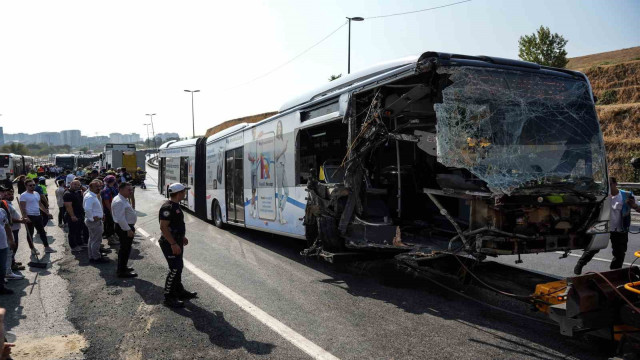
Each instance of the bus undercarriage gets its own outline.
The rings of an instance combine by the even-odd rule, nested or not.
[[[413,76],[364,89],[351,95],[345,119],[324,126],[324,133],[342,134],[336,142],[349,145],[321,170],[323,180],[311,176],[307,184],[308,197],[304,221],[307,240],[312,249],[335,251],[349,249],[397,252],[409,257],[428,258],[443,252],[463,251],[476,257],[532,253],[586,248],[597,234],[605,234],[608,215],[602,211],[608,187],[601,134],[586,81],[563,79],[531,73],[478,67],[442,66],[437,59],[424,59]]]

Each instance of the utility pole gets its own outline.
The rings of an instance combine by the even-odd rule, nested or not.
[[[153,121],[153,116],[157,114],[153,113],[151,114],[146,114],[144,115],[150,116],[151,123],[152,129],[153,138],[154,144],[154,148],[157,149],[157,146],[156,141],[154,128]]]

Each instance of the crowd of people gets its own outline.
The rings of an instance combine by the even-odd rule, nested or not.
[[[25,277],[18,272],[25,269],[25,265],[15,260],[15,255],[18,249],[20,232],[23,223],[26,231],[26,239],[32,255],[36,257],[41,254],[34,244],[34,236],[38,236],[43,246],[44,254],[57,252],[49,246],[46,226],[53,217],[50,212],[50,200],[46,183],[47,177],[53,178],[57,187],[55,191],[55,199],[59,210],[57,221],[59,226],[68,232],[68,241],[72,252],[77,253],[87,251],[91,263],[107,263],[108,259],[104,255],[111,251],[102,246],[103,235],[111,245],[123,243],[121,234],[128,231],[118,223],[125,214],[120,212],[120,206],[112,207],[112,203],[126,203],[130,209],[127,215],[135,214],[135,204],[134,189],[130,182],[131,176],[124,167],[116,171],[85,168],[62,171],[58,166],[39,166],[11,181],[8,177],[0,183],[0,222],[6,230],[0,232],[0,295],[13,293],[12,289],[5,287],[5,280],[19,280]],[[137,276],[132,269],[125,266],[131,249],[130,242],[124,240],[124,246],[120,246],[119,263],[125,263],[117,269],[118,276],[125,277]],[[14,206],[15,193],[14,184],[19,196],[18,205]]]
[[[135,187],[131,184],[132,177],[125,168],[107,171],[91,168],[60,171],[54,167],[45,167],[43,176],[33,176],[33,171],[12,181],[8,178],[0,183],[0,222],[5,227],[5,231],[0,231],[0,296],[14,292],[4,284],[9,280],[17,280],[25,278],[18,272],[25,269],[25,265],[15,259],[19,243],[18,239],[22,224],[26,230],[26,239],[32,255],[37,258],[41,253],[34,244],[34,237],[39,236],[45,254],[57,252],[49,244],[46,227],[54,219],[49,210],[54,195],[58,210],[57,225],[67,233],[68,245],[72,253],[81,254],[85,251],[91,264],[106,264],[111,262],[107,256],[112,251],[103,245],[104,238],[110,246],[119,245],[115,274],[122,278],[131,278],[139,276],[128,264],[134,238],[137,215],[135,209]],[[169,271],[165,283],[165,305],[172,307],[183,307],[185,300],[196,297],[196,293],[185,291],[181,281],[183,248],[188,242],[185,233],[184,219],[178,203],[184,198],[187,188],[181,184],[172,184],[169,188],[170,198],[159,211],[159,219],[162,235],[159,243],[169,266]],[[57,187],[50,198],[46,182],[49,176]],[[14,207],[15,185],[18,195],[18,206]],[[141,181],[141,187],[146,188]]]

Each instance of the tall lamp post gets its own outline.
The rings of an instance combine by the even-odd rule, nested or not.
[[[184,90],[185,92],[189,92],[191,93],[192,103],[192,118],[193,134],[193,138],[195,138],[195,129],[194,110],[194,102],[193,93],[198,92],[200,92],[200,90]]]
[[[360,17],[347,17],[348,21],[348,74],[350,74],[350,51],[351,33],[351,21],[364,21],[364,18]]]
[[[148,124],[146,123],[142,125],[146,126],[147,134],[147,140],[148,146],[150,146],[149,133],[149,126],[151,125],[150,123]]]
[[[145,114],[146,116],[150,116],[150,119],[152,128],[152,132],[154,144],[154,148],[158,149],[157,148],[157,146],[156,141],[154,128],[153,121],[153,116],[157,114],[155,113],[151,113],[153,114]]]

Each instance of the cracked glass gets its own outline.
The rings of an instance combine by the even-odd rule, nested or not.
[[[437,160],[445,166],[466,169],[483,181],[494,195],[510,195],[516,191],[526,191],[551,186],[592,193],[605,194],[607,190],[604,145],[594,106],[590,96],[588,85],[585,81],[539,73],[477,67],[454,67],[439,67],[438,72],[443,79],[442,102],[434,105],[437,119]]]

